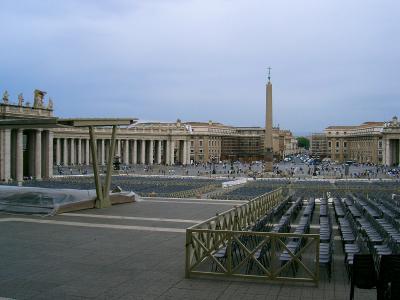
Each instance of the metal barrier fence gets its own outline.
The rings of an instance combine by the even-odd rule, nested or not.
[[[170,197],[179,198],[188,198],[192,197],[201,196],[201,194],[210,192],[218,188],[220,186],[216,184],[210,184],[208,185],[189,190],[172,193],[171,193]]]
[[[187,229],[186,258],[186,277],[197,275],[215,277],[227,277],[260,280],[273,280],[303,282],[311,282],[318,286],[319,278],[319,234],[304,234],[282,233],[216,230],[197,229]]]
[[[186,254],[185,273],[186,277],[197,275],[210,276],[218,276],[271,280],[297,281],[319,283],[319,234],[299,234],[245,231],[252,225],[277,205],[284,200],[284,191],[282,187],[273,191],[253,199],[248,202],[191,227],[186,230]]]
[[[271,209],[283,200],[284,191],[282,187],[275,190],[264,194],[251,200],[239,206],[237,206],[221,214],[219,214],[203,222],[188,228],[188,230],[193,229],[225,230],[243,230],[247,227],[253,224],[260,218],[263,216]]]

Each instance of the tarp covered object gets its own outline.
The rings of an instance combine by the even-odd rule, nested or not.
[[[54,214],[66,211],[90,208],[94,206],[97,191],[93,190],[54,189],[46,188],[25,187],[5,186],[0,186],[0,211],[15,213],[48,214]]]

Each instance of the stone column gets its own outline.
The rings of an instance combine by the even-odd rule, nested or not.
[[[3,129],[1,130],[0,131],[0,180],[9,181],[11,178],[11,130],[9,129]]]
[[[100,146],[101,150],[100,163],[103,167],[105,164],[105,140],[103,139],[101,139],[101,148]]]
[[[36,142],[35,144],[36,130],[31,130],[33,131],[28,131],[26,135],[26,139],[27,157],[24,152],[24,162],[25,160],[24,167],[24,176],[31,176],[33,179],[35,176],[35,159],[36,153],[35,148]],[[28,165],[27,168],[28,166],[27,174],[25,171],[25,166]]]
[[[398,139],[397,143],[398,141],[398,160],[397,158],[398,162],[398,166],[400,166],[400,139]]]
[[[391,156],[390,145],[390,141],[391,140],[387,139],[385,141],[385,164],[388,166],[392,165],[391,164]]]
[[[187,148],[186,146],[187,150],[186,155],[187,160],[187,164],[190,164],[191,163],[190,158],[191,153],[190,150],[190,141],[187,141]]]
[[[116,145],[116,157],[117,155],[120,159],[121,162],[121,140],[119,139],[115,142],[117,142]]]
[[[34,166],[35,174],[34,172],[36,180],[40,180],[42,177],[42,131],[41,129],[37,129],[35,132],[35,168]]]
[[[71,161],[71,165],[74,165],[75,163],[75,139],[73,138],[71,138],[70,151]]]
[[[150,140],[149,143],[149,164],[152,165],[154,160],[154,140]]]
[[[77,160],[78,165],[81,165],[82,163],[82,139],[78,139],[78,162]]]
[[[89,139],[85,139],[85,161],[86,165],[89,165],[90,163],[90,146]]]
[[[165,163],[166,165],[170,165],[170,141],[168,140],[166,140],[165,143],[164,155],[165,159]]]
[[[127,138],[125,141],[124,157],[124,163],[127,165],[129,165],[129,141]]]
[[[145,164],[145,150],[146,140],[142,140],[141,143],[141,158],[140,162],[141,164]]]
[[[16,136],[16,179],[19,183],[20,182],[23,180],[23,130],[21,129],[17,129]]]
[[[157,164],[161,164],[161,150],[162,140],[158,140],[157,143]]]
[[[132,164],[137,164],[137,140],[133,140],[133,144],[132,159]]]
[[[60,165],[61,161],[61,140],[62,139],[58,138],[56,140],[56,165]]]
[[[184,165],[188,164],[187,159],[187,142],[185,139],[183,142],[183,163]]]
[[[53,176],[53,139],[54,133],[51,131],[45,131],[45,149],[41,150],[44,151],[44,158],[45,162],[44,167],[45,165],[44,172],[45,172],[44,177],[49,178]]]
[[[64,166],[67,166],[69,164],[68,157],[68,139],[66,138],[64,138],[63,149],[63,162]]]
[[[174,165],[175,163],[174,153],[175,151],[174,152],[175,146],[175,141],[173,140],[171,140],[170,145],[170,165]]]

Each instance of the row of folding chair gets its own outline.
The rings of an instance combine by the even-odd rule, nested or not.
[[[383,239],[382,234],[379,229],[374,222],[370,219],[369,218],[367,213],[363,218],[359,218],[358,221],[361,227],[361,232],[367,237],[368,241],[369,241],[374,244],[379,244],[383,242]]]
[[[335,212],[336,220],[338,220],[338,218],[343,218],[345,215],[345,209],[343,204],[341,200],[342,199],[336,198],[333,199],[333,204]]]
[[[354,260],[354,255],[362,253],[367,254],[369,253],[369,250],[366,244],[365,238],[360,235],[359,237],[358,235],[354,243],[349,243],[344,245],[344,255],[345,253],[344,261],[348,275],[349,279],[351,277],[351,273]]]
[[[320,217],[323,216],[327,216],[328,214],[328,200],[325,198],[321,198],[320,201]]]
[[[384,214],[383,218],[381,219],[377,219],[377,222],[383,227],[390,237],[394,239],[398,243],[400,243],[400,226],[399,224],[394,217]]]
[[[261,232],[266,232],[270,231],[273,225],[273,212],[270,212],[268,213],[258,220],[256,222],[254,225],[249,227],[248,230],[252,231]]]
[[[309,233],[310,229],[310,225],[315,206],[315,199],[311,198],[308,202],[303,212],[303,214],[299,221],[299,222],[294,231],[295,234],[304,234]],[[288,250],[284,250],[281,254],[279,258],[282,266],[287,262],[292,260],[292,256],[289,254],[288,249],[291,253],[296,254],[304,243],[304,240],[301,238],[290,238],[286,246]],[[294,276],[297,269],[295,264],[297,263],[291,262],[291,268]]]
[[[297,214],[301,209],[303,205],[303,199],[300,197],[296,199],[296,200],[289,208],[285,213],[284,215],[286,216],[290,216],[295,218],[297,215]]]
[[[310,216],[312,219],[313,211],[314,213],[315,204],[315,200],[314,198],[310,198],[308,201],[306,206],[303,212],[303,216]]]
[[[358,233],[357,226],[354,220],[351,216],[351,214],[347,213],[343,218],[339,218],[338,221],[338,225],[339,233],[340,233],[343,246],[346,244],[354,243],[357,237]]]
[[[371,202],[365,199],[359,198],[354,198],[354,205],[361,213],[365,213],[366,212],[370,215],[375,218],[379,218],[381,216],[381,212],[377,210],[374,206],[374,203]]]
[[[333,233],[332,226],[332,221],[330,217],[331,216],[323,216],[321,217],[320,218],[320,242],[323,243],[328,242],[331,240],[332,236],[332,231]]]
[[[333,234],[332,226],[332,222],[329,210],[328,200],[326,198],[322,198],[320,206],[320,215],[319,219],[320,227],[319,263],[320,267],[326,267],[329,281],[331,280],[332,260],[333,249],[333,245],[332,232]]]
[[[275,217],[279,215],[280,216],[282,215],[286,207],[288,206],[289,202],[292,198],[291,196],[287,196],[285,200],[281,202],[276,206],[272,210]]]
[[[285,215],[283,216],[282,216],[279,222],[273,227],[272,232],[289,232],[291,227],[290,222],[290,220],[291,216],[287,216]]]
[[[295,218],[302,204],[302,199],[297,197],[297,200],[292,204],[288,210],[284,212],[279,221],[278,224],[274,225],[271,231],[274,232],[289,232],[291,228],[290,221]],[[254,270],[258,270],[260,269],[255,267],[255,260],[259,261],[263,266],[268,267],[270,263],[271,259],[271,254],[270,250],[272,244],[267,242],[253,254],[253,258],[248,260],[246,271],[247,274],[251,274]],[[282,210],[286,207],[290,199],[288,198],[285,204],[278,207],[271,212],[277,214],[282,214]]]
[[[296,218],[296,217],[298,213],[301,208],[303,202],[301,198],[299,197],[289,208],[284,214],[281,218],[279,222],[273,227],[272,232],[289,232],[291,227],[290,222],[292,219]]]
[[[396,204],[398,203],[391,199],[387,199],[381,198],[383,199],[380,199],[382,205],[384,206],[394,214],[394,218],[400,218],[400,206],[399,206]]]

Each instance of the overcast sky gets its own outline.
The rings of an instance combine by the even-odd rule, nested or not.
[[[297,133],[316,132],[330,125],[357,124],[367,121],[385,121],[400,113],[400,1],[338,0],[292,1],[220,0],[149,0],[145,1],[121,0],[0,0],[0,86],[1,94],[6,88],[15,102],[19,92],[23,92],[26,101],[33,101],[33,90],[37,88],[46,91],[53,98],[56,115],[62,117],[136,117],[142,120],[161,121],[175,121],[178,117],[184,121],[217,121],[228,125],[247,126],[264,126],[265,104],[265,87],[268,65],[272,67],[274,114],[274,124]]]

